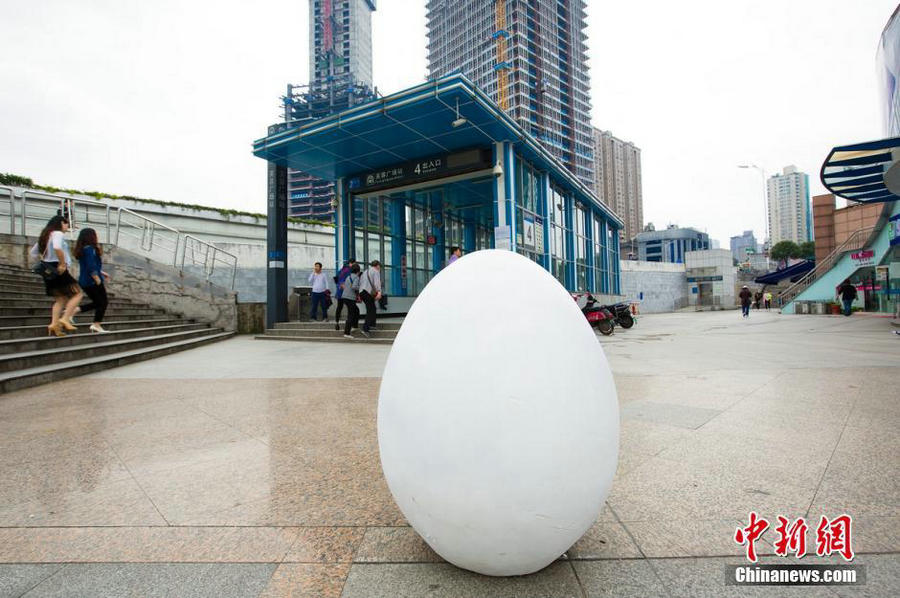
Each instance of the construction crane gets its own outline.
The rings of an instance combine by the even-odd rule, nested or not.
[[[498,104],[504,112],[508,110],[509,106],[508,91],[508,74],[509,64],[506,59],[507,57],[507,43],[509,36],[506,26],[506,10],[505,8],[506,0],[495,0],[495,30],[493,37],[496,43],[496,62],[494,69],[497,73],[498,95]]]

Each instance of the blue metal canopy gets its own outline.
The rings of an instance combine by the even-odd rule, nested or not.
[[[876,141],[836,147],[831,152],[822,167],[820,175],[824,186],[835,195],[860,203],[876,203],[900,200],[894,180],[900,167],[900,136]]]
[[[511,142],[519,153],[538,168],[549,172],[556,183],[602,209],[615,222],[621,225],[621,220],[597,199],[592,190],[582,183],[535,139],[506,114],[486,95],[460,73],[443,77],[312,122],[271,126],[269,136],[253,142],[254,155],[276,164],[305,172],[322,179],[333,180],[431,156],[477,147],[490,147],[497,142]]]

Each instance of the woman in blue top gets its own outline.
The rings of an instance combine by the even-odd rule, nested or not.
[[[102,270],[102,248],[98,242],[96,231],[90,228],[85,228],[80,231],[75,248],[74,253],[80,264],[79,284],[84,291],[91,299],[91,303],[81,307],[81,312],[93,310],[95,313],[94,320],[90,327],[91,332],[102,333],[108,332],[102,327],[102,321],[108,305],[108,301],[103,278],[109,279],[108,275]]]

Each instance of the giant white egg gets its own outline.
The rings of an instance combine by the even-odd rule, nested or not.
[[[619,414],[614,380],[599,341],[570,295],[548,272],[526,258],[506,250],[484,250],[467,255],[444,269],[427,285],[410,310],[394,342],[383,374],[378,405],[378,439],[383,470],[393,497],[410,524],[440,556],[460,567],[488,575],[505,576],[531,573],[547,566],[573,545],[595,521],[608,494],[616,468],[618,454]]]

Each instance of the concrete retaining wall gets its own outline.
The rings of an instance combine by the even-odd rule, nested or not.
[[[149,305],[230,331],[236,330],[238,325],[236,293],[207,282],[202,278],[180,273],[172,267],[163,265],[123,249],[106,246],[104,250],[103,262],[104,270],[110,274],[109,290],[116,295]],[[37,238],[0,234],[0,263],[24,267],[30,267],[29,248],[36,242]],[[77,276],[77,260],[73,260],[73,276]]]
[[[680,264],[625,260],[620,261],[621,272],[621,289],[627,300],[640,302],[639,309],[642,313],[657,313],[674,311],[686,306],[688,303],[686,274],[684,265]]]

